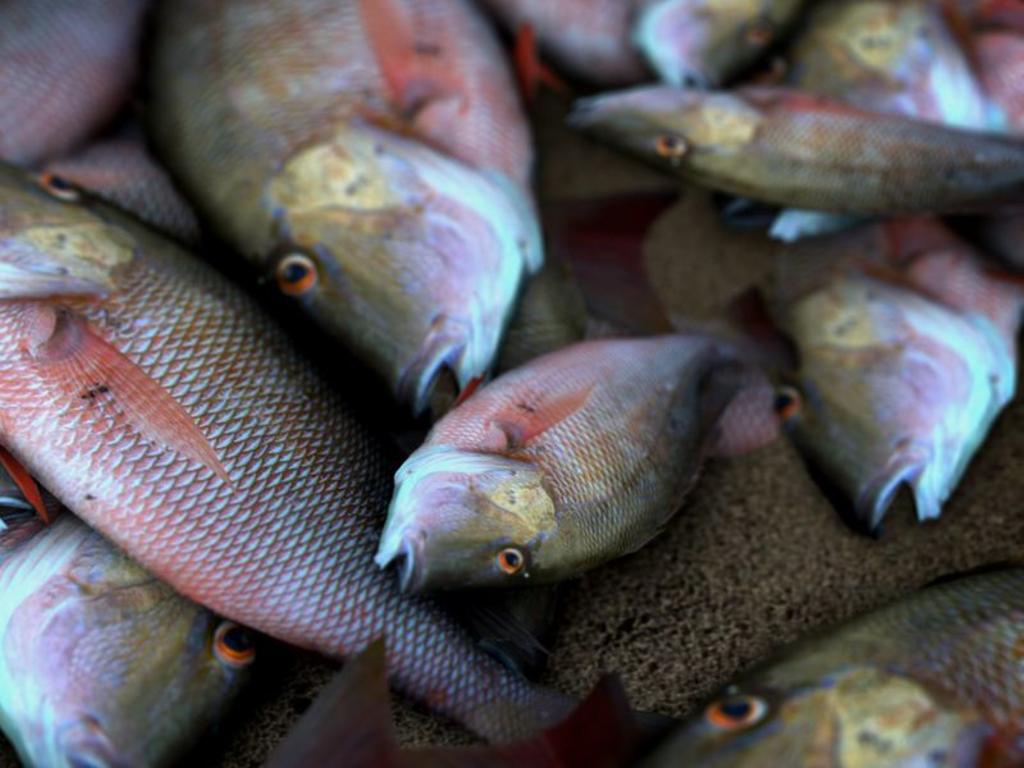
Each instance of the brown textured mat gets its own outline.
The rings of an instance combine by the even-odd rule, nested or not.
[[[642,552],[585,576],[568,591],[547,682],[562,690],[582,695],[604,671],[619,671],[636,707],[682,716],[729,677],[779,643],[898,596],[943,575],[1024,556],[1024,519],[1018,499],[1024,486],[1024,404],[1019,400],[1004,413],[940,522],[923,526],[912,524],[908,508],[895,511],[881,540],[873,541],[847,530],[807,477],[792,448],[781,442],[746,458],[710,463],[701,483],[663,537]],[[768,268],[768,256],[758,237],[740,236],[722,242],[703,195],[691,194],[659,222],[648,249],[651,272],[676,313],[704,314]],[[219,743],[190,765],[257,766],[332,673],[333,665],[307,657],[297,659],[289,654],[270,661],[277,673],[238,708]],[[554,101],[545,101],[539,128],[543,153],[542,188],[548,196],[581,196],[665,185],[658,176],[562,130],[560,109]],[[410,743],[467,740],[465,733],[396,701],[396,712],[403,738]],[[9,754],[0,756],[2,768],[12,763]]]

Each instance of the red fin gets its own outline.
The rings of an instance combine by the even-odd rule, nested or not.
[[[13,455],[5,448],[0,445],[0,464],[7,472],[25,498],[31,505],[41,519],[48,525],[52,522],[52,517],[42,497],[40,490],[33,477]]]
[[[483,380],[483,377],[473,377],[467,384],[458,395],[451,407],[454,408],[460,405],[472,396],[476,392]]]
[[[539,87],[543,85],[560,94],[567,94],[570,90],[567,84],[553,72],[540,60],[533,25],[523,23],[518,30],[515,42],[514,60],[521,90],[524,100],[528,104],[532,104],[536,97]]]
[[[210,470],[225,482],[230,480],[214,450],[190,415],[168,392],[113,346],[93,332],[83,319],[67,311],[40,304],[26,306],[26,328],[29,338],[27,351],[37,360],[53,382],[65,388],[69,397],[81,401],[92,401],[98,407],[109,407],[149,440],[169,448]]]
[[[505,434],[508,443],[506,450],[514,451],[570,416],[582,407],[589,397],[594,385],[587,388],[548,397],[546,393],[537,393],[517,399],[511,407],[497,417],[495,421]]]
[[[414,21],[408,9],[398,0],[359,0],[359,7],[369,41],[375,53],[378,65],[394,101],[412,117],[429,103],[458,95],[460,88],[451,80],[457,74],[447,66],[445,57],[437,45],[417,41]]]
[[[269,757],[263,768],[303,768],[307,766],[364,768],[396,766],[398,748],[387,689],[385,645],[378,639],[363,652],[346,663],[342,670],[322,691],[309,709]]]
[[[669,332],[673,329],[663,305],[646,276],[644,248],[648,231],[661,214],[678,200],[678,191],[644,193],[586,200],[564,201],[544,206],[550,248],[569,268],[580,286],[590,313],[627,331],[652,334]]]

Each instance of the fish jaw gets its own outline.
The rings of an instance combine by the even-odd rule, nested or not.
[[[301,302],[327,330],[340,337],[388,381],[396,395],[418,414],[426,408],[432,387],[443,367],[448,366],[461,388],[486,374],[492,365],[523,280],[543,265],[541,236],[534,206],[520,187],[499,172],[480,172],[423,144],[371,125],[347,126],[332,139],[296,154],[269,186],[268,206],[278,211],[289,242],[316,256],[320,266],[318,284]]]
[[[685,17],[693,14],[678,0],[659,0],[643,7],[634,26],[633,35],[634,46],[640,50],[651,67],[664,82],[679,87],[709,88],[717,84],[718,78],[701,65],[698,45],[702,37],[707,34],[706,26]]]
[[[474,586],[516,586],[535,575],[538,545],[557,531],[554,502],[544,485],[540,470],[530,463],[496,455],[461,450],[447,445],[432,445],[417,450],[396,473],[394,493],[375,561],[381,569],[399,563],[399,585],[404,592],[415,593]],[[524,562],[512,574],[499,568],[498,555],[509,547],[516,548]]]

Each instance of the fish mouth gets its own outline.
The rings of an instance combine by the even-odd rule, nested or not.
[[[434,321],[417,356],[402,372],[397,388],[397,394],[400,400],[410,403],[415,416],[421,415],[429,403],[431,393],[442,371],[446,368],[451,372],[460,389],[464,388],[472,379],[483,375],[487,362],[476,359],[468,351],[473,347],[473,329],[469,324],[447,316],[441,316]]]
[[[421,591],[426,580],[426,572],[422,555],[425,536],[422,532],[415,532],[404,537],[398,551],[393,556],[390,561],[381,567],[385,567],[393,563],[397,566],[399,587],[400,592],[407,594],[415,594]]]
[[[917,515],[920,521],[937,518],[940,512],[938,501],[925,494],[921,484],[921,479],[931,459],[931,452],[923,446],[908,446],[900,450],[888,463],[884,470],[868,483],[859,495],[855,507],[856,514],[872,533],[877,531],[901,487],[906,486],[913,492]]]

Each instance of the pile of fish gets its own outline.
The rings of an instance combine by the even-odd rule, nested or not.
[[[708,459],[770,449],[785,434],[838,511],[857,530],[877,534],[896,497],[906,490],[920,520],[937,519],[1016,387],[1024,255],[1024,6],[1012,0],[165,0],[4,0],[0,15],[0,466],[0,726],[27,766],[175,766],[219,724],[258,665],[259,635],[338,660],[351,659],[267,765],[1024,766],[1024,572],[1012,566],[948,581],[792,648],[738,680],[687,722],[631,711],[618,684],[606,679],[583,703],[534,682],[555,585],[646,546],[680,509]],[[644,232],[666,203],[643,195],[580,202],[537,201],[528,107],[544,87],[573,99],[569,125],[719,196],[726,227],[763,229],[784,242],[765,284],[740,286],[716,319],[669,316],[641,267]],[[394,689],[493,744],[408,751],[396,743],[383,679]],[[360,384],[399,415],[375,423],[358,408]]]

